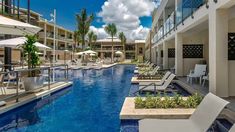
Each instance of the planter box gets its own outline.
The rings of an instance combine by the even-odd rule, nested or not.
[[[23,80],[24,86],[26,91],[33,91],[31,92],[36,91],[38,90],[38,89],[43,87],[43,81],[44,81],[43,77],[24,77]]]
[[[134,97],[127,97],[124,102],[120,115],[120,119],[143,119],[147,118],[164,119],[186,119],[190,117],[191,115],[195,110],[196,109],[135,109]]]

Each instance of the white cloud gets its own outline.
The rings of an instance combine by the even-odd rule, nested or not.
[[[110,23],[114,23],[116,24],[119,31],[123,31],[129,39],[145,39],[149,29],[141,25],[140,17],[149,16],[151,16],[151,13],[157,5],[156,4],[153,0],[107,0],[102,7],[102,9],[98,14],[98,16],[102,18],[102,21],[106,24]],[[102,28],[96,28],[92,26],[91,29],[97,31],[96,33],[101,36],[98,38],[102,38],[108,35],[104,33],[104,29]]]
[[[90,26],[90,31],[93,31],[98,37],[98,39],[102,39],[108,37],[107,33],[105,32],[104,27],[100,28],[97,28],[93,26]]]

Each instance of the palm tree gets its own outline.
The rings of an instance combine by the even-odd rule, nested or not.
[[[82,9],[82,10],[80,14],[76,14],[77,24],[78,28],[78,32],[80,35],[82,42],[82,49],[84,49],[85,42],[85,38],[86,36],[89,31],[90,26],[94,18],[94,15],[92,14],[88,16],[86,10],[87,9]]]
[[[113,41],[114,35],[115,37],[117,33],[117,29],[115,24],[113,22],[112,24],[108,24],[105,28],[105,30],[107,33],[108,34],[112,37],[112,55],[111,62],[113,62],[114,52],[113,45],[114,47]]]
[[[126,55],[125,51],[125,47],[126,41],[127,40],[125,34],[122,32],[120,32],[118,36],[121,41],[121,45],[122,43],[124,50],[123,48],[124,53],[124,57]]]
[[[95,35],[93,31],[92,31],[87,34],[88,38],[88,43],[89,45],[87,46],[91,47],[93,39],[94,34]]]
[[[92,39],[94,43],[95,44],[97,40],[97,36],[98,35],[94,34]]]

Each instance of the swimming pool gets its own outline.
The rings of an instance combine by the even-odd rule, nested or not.
[[[33,102],[17,109],[1,115],[0,120],[0,131],[16,131],[41,132],[68,131],[91,132],[116,132],[120,131],[120,126],[119,113],[121,109],[124,99],[128,95],[131,84],[130,82],[133,75],[134,65],[117,65],[111,68],[100,70],[75,70],[69,72],[69,76],[70,80],[73,80],[73,86],[59,92],[55,93],[49,97],[39,100]],[[64,73],[58,70],[56,75],[57,77]]]

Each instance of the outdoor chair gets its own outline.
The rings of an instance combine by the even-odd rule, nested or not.
[[[150,83],[155,83],[157,85],[163,85],[163,84],[168,78],[171,74],[172,73],[168,71],[168,73],[167,71],[161,80],[156,82],[157,81],[153,82],[155,81],[145,82],[139,82],[139,86],[146,86],[152,84]]]
[[[229,102],[220,98],[216,96],[211,93],[210,93],[205,96],[203,100],[196,109],[190,117],[189,119],[171,119],[173,120],[167,119],[144,119],[139,121],[139,131],[142,132],[157,132],[155,131],[164,132],[206,132],[210,127],[224,108]],[[232,132],[235,129],[233,128]]]
[[[207,74],[207,75],[202,77],[202,82],[203,80],[202,84],[203,88],[205,86],[205,82],[208,81],[209,81],[209,74]]]
[[[199,78],[200,79],[200,83],[201,85],[202,75],[203,77],[206,73],[206,71],[207,65],[197,64],[195,65],[195,69],[190,71],[189,75],[187,75],[187,82],[190,82],[192,84],[193,79],[195,78]]]
[[[235,132],[235,124],[230,128],[229,132]]]
[[[12,83],[16,84],[16,76],[10,73],[8,73],[7,76],[8,81],[7,82],[7,86],[5,87],[9,88],[9,84]],[[8,72],[9,72],[9,70],[5,70]]]
[[[156,66],[153,70],[142,73],[145,75],[152,75],[152,76],[157,74],[159,69],[161,68],[158,66]]]
[[[171,74],[165,82],[164,80],[164,83],[159,85],[155,84],[151,85],[150,84],[146,86],[140,86],[139,89],[141,91],[147,91],[151,92],[162,91],[166,91],[168,87],[171,83],[175,77],[177,75]]]
[[[6,94],[6,88],[4,84],[4,74],[1,74],[0,77],[0,87],[2,94]]]

